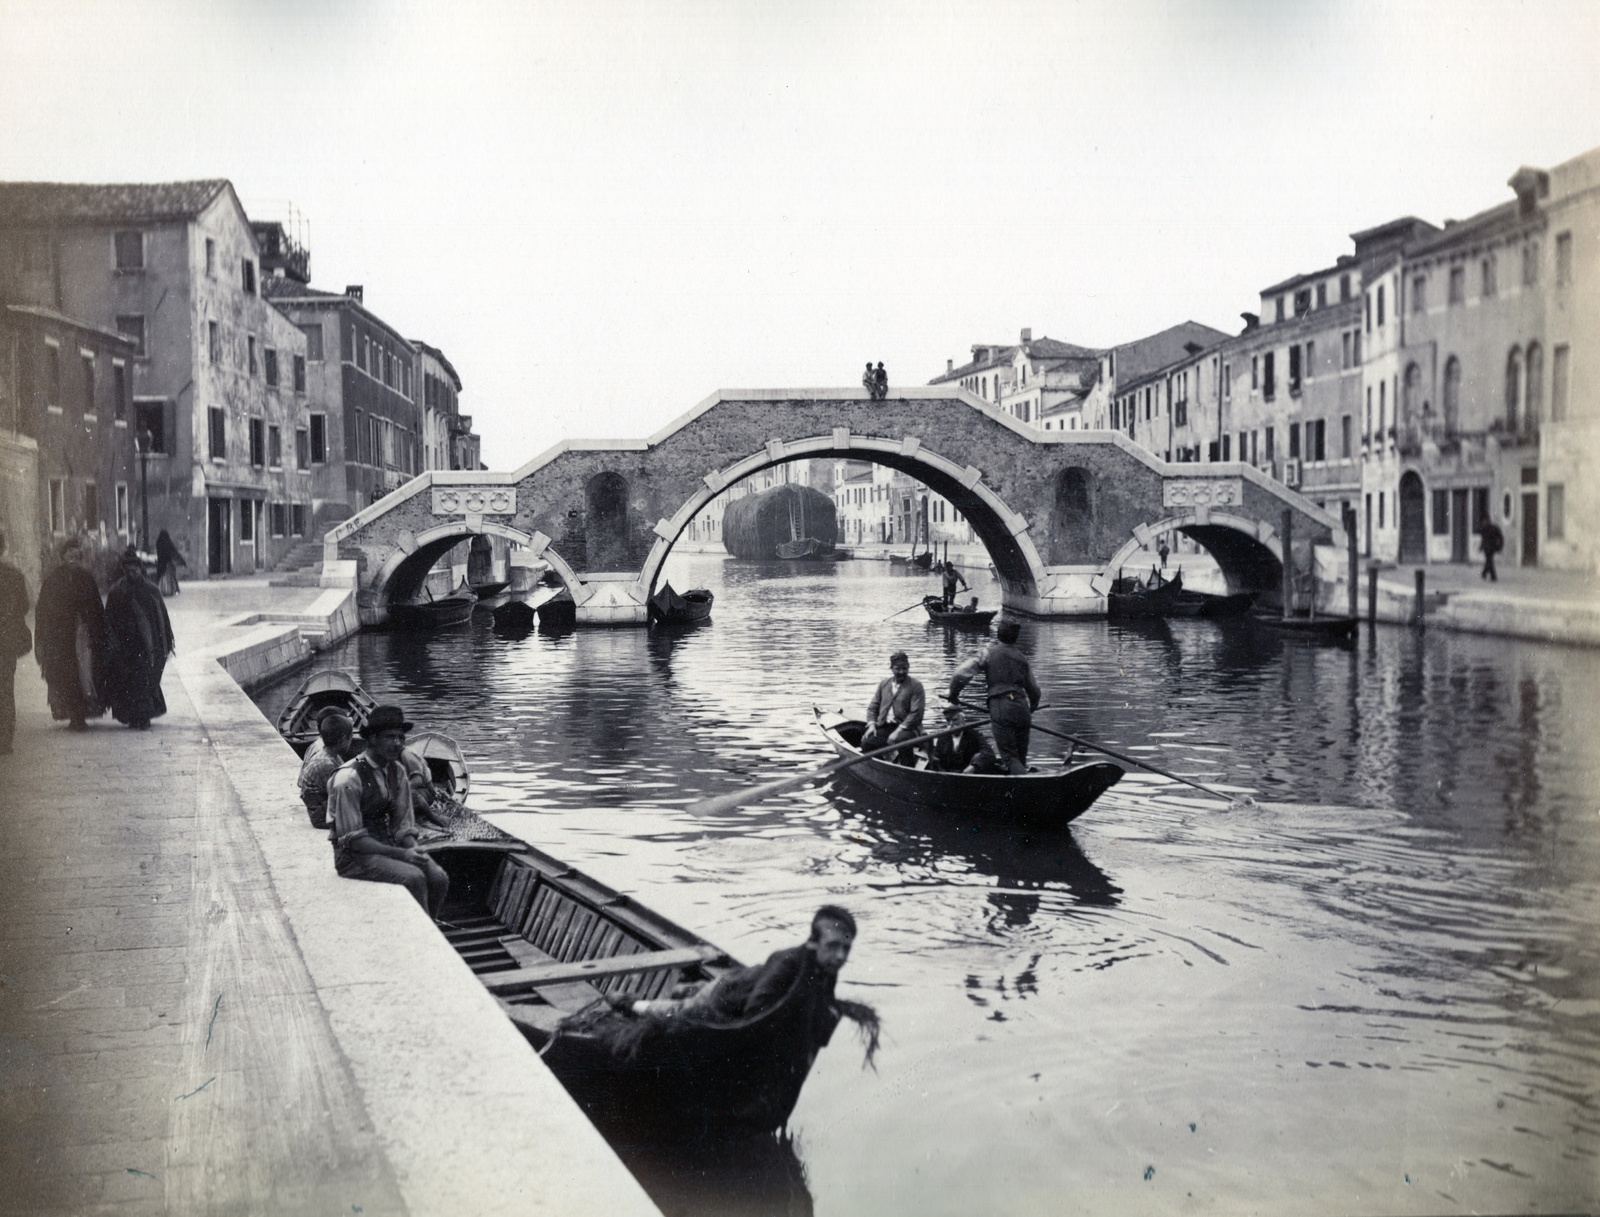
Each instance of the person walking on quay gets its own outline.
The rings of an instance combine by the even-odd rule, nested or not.
[[[12,753],[15,725],[14,679],[17,660],[32,650],[32,639],[25,620],[30,605],[25,578],[17,568],[5,559],[7,543],[6,534],[0,530],[0,756]]]
[[[1501,529],[1490,520],[1486,518],[1480,527],[1480,543],[1484,558],[1484,564],[1480,578],[1492,581],[1498,581],[1494,558],[1504,547],[1504,537]]]
[[[888,379],[883,362],[879,360],[874,375],[874,395],[877,400],[881,401],[886,399],[888,386]]]
[[[35,610],[35,655],[47,687],[49,707],[54,720],[67,720],[70,730],[87,730],[87,719],[100,717],[105,710],[101,689],[108,628],[97,583],[84,563],[85,553],[80,542],[71,538],[60,547],[58,564],[43,580]]]
[[[1041,691],[1026,656],[1016,645],[1021,628],[1014,619],[1004,619],[996,627],[997,641],[961,665],[952,676],[947,699],[956,702],[961,691],[980,672],[986,677],[987,703],[999,763],[1003,771],[1014,775],[1025,773],[1032,712],[1039,704]]]
[[[1166,537],[1164,535],[1159,539],[1157,551],[1160,562],[1160,567],[1163,572],[1166,568],[1170,551]]]
[[[922,683],[909,675],[909,660],[904,651],[895,651],[890,658],[891,676],[880,682],[869,703],[866,713],[867,723],[860,742],[863,751],[886,747],[921,734],[925,703],[925,692]],[[900,763],[909,763],[909,750],[902,750],[891,758]]]
[[[160,686],[166,659],[175,651],[175,640],[162,596],[146,576],[137,551],[131,544],[124,553],[121,578],[110,588],[105,607],[107,642],[105,665],[105,697],[115,719],[138,731],[148,729],[153,718],[166,714],[167,707]]]
[[[337,874],[345,878],[402,885],[432,917],[437,919],[448,892],[448,876],[436,862],[416,847],[418,835],[413,812],[413,791],[401,757],[411,725],[398,705],[375,706],[362,730],[364,751],[338,769],[329,783],[328,813]]]
[[[157,562],[156,579],[158,590],[165,596],[178,595],[179,587],[176,567],[181,566],[186,567],[186,562],[172,540],[167,530],[163,529],[158,535],[156,546]]]

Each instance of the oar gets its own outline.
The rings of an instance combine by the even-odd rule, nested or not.
[[[1078,745],[1195,788],[1226,802],[1232,807],[1255,807],[1255,801],[1248,795],[1232,795],[1135,758],[1069,734],[1033,723],[1031,729]],[[958,700],[958,704],[969,709],[981,710],[972,703]]]
[[[920,600],[896,612],[883,619],[883,621],[889,620],[915,608],[922,607],[925,602],[924,600]]]
[[[979,722],[988,721],[986,714],[981,720],[972,720],[854,756],[846,757],[801,773],[692,803],[686,810],[693,814],[714,815],[726,813],[740,806],[804,785],[865,761],[962,731]]]

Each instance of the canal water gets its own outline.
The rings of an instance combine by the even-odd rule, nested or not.
[[[792,1140],[718,1165],[634,1164],[667,1212],[891,1214],[1564,1212],[1600,1204],[1600,754],[1592,718],[1600,700],[1600,655],[1581,650],[1388,626],[1348,647],[1304,645],[1237,622],[1027,622],[1022,635],[1049,703],[1036,720],[1256,801],[1235,807],[1163,778],[1132,771],[1065,833],[1029,837],[914,810],[839,778],[715,817],[696,813],[695,800],[825,763],[832,755],[812,720],[812,707],[861,709],[898,648],[933,695],[983,640],[928,625],[917,602],[937,581],[874,562],[754,565],[708,556],[672,557],[671,582],[716,592],[713,622],[674,638],[636,629],[500,638],[483,612],[467,627],[434,635],[364,633],[319,661],[356,670],[368,690],[460,740],[474,772],[471,804],[503,827],[642,900],[750,963],[804,938],[811,910],[827,901],[852,908],[861,932],[839,992],[877,1007],[886,1032],[874,1071],[846,1024],[819,1058],[791,1123]],[[1065,746],[1036,734],[1034,760],[1054,758]],[[271,717],[299,678],[259,699]],[[979,576],[973,590],[993,607],[999,589]]]

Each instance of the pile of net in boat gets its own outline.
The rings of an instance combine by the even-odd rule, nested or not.
[[[419,840],[426,845],[444,840],[465,841],[475,840],[490,841],[511,841],[514,837],[486,821],[454,799],[441,794],[436,797],[430,811],[434,818],[444,822],[447,827],[442,829],[419,822]]]
[[[718,1025],[720,1020],[689,1010],[635,1012],[627,995],[616,995],[615,1000],[598,999],[563,1019],[557,1028],[557,1036],[564,1032],[582,1033],[594,1038],[612,1057],[634,1061],[646,1047],[690,1030]],[[866,1003],[834,998],[831,1004],[842,1018],[854,1024],[864,1052],[863,1068],[870,1066],[875,1070],[875,1056],[880,1046],[881,1022],[875,1008]]]
[[[767,491],[730,501],[723,512],[722,536],[725,549],[736,557],[749,560],[772,560],[780,543],[810,536],[831,546],[838,541],[836,508],[830,497],[813,488],[797,484],[784,484]]]

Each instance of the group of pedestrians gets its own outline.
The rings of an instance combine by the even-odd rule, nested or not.
[[[870,359],[866,364],[862,379],[863,386],[868,390],[869,400],[880,401],[886,399],[888,386],[887,374],[883,362],[879,360],[875,369]]]
[[[22,573],[4,560],[5,540],[0,533],[0,706],[0,755],[12,752],[15,723],[14,681],[16,660],[33,651],[46,684],[52,717],[80,731],[109,710],[116,721],[142,731],[167,710],[160,686],[166,661],[175,649],[175,640],[161,593],[146,575],[138,551],[130,545],[119,560],[118,574],[102,603],[98,583],[88,567],[85,547],[76,539],[68,539],[58,548],[56,565],[44,579],[34,611],[35,628],[31,635],[25,620],[30,602]]]

